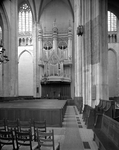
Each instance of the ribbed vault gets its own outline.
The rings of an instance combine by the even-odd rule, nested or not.
[[[18,5],[20,5],[25,1],[30,4],[30,6],[32,10],[34,21],[39,22],[40,18],[41,15],[46,6],[53,1],[57,1],[55,0],[18,0]],[[66,4],[70,11],[71,11],[73,17],[74,19],[73,8],[73,1],[71,0],[60,0],[65,4]]]

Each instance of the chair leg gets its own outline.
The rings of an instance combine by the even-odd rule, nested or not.
[[[0,145],[0,150],[2,149],[1,143]]]
[[[57,149],[55,150],[60,150],[60,144],[59,142]]]

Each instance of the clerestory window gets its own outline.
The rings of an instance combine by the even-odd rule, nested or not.
[[[28,4],[24,3],[26,4],[22,4],[19,9],[19,33],[24,33],[24,34],[28,32],[32,32],[32,15],[30,7],[29,8]]]
[[[117,31],[117,18],[112,12],[108,11],[108,31]]]

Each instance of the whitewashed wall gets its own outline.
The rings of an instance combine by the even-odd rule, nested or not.
[[[19,59],[18,64],[18,95],[21,96],[33,96],[33,58],[32,54],[33,52],[33,48],[32,46],[28,46],[24,47],[22,46],[18,48],[19,55],[18,56],[18,61]]]

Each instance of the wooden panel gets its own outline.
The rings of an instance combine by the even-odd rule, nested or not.
[[[84,108],[83,115],[83,119],[85,123],[86,124],[88,129],[92,129],[94,127],[95,115],[95,109],[94,109],[90,106],[89,105],[85,105]]]
[[[105,115],[103,115],[102,124],[101,129],[110,140],[119,148],[119,122],[118,122],[111,118]]]
[[[94,108],[96,108],[95,111],[96,109],[96,113],[102,113],[106,114],[106,115],[111,117],[114,118],[115,116],[115,102],[112,100],[102,100],[101,98],[99,105],[98,105]]]
[[[45,98],[52,98],[55,99],[53,98],[60,99],[66,99],[71,97],[70,86],[70,84],[60,83],[51,83],[49,84],[42,84],[42,97]]]
[[[62,111],[59,109],[35,109],[37,110],[33,109],[16,109],[12,108],[14,109],[4,108],[6,109],[1,109],[1,112],[6,112],[1,114],[3,114],[1,118],[0,119],[7,118],[5,119],[14,120],[17,118],[19,118],[19,119],[24,121],[27,120],[32,119],[30,120],[35,120],[39,121],[46,120],[47,124],[47,126],[62,126],[63,117],[62,115]],[[15,115],[16,114],[18,115]]]
[[[53,126],[58,127],[60,126],[61,128],[63,119],[66,109],[66,100],[65,102],[59,101],[57,99],[57,105],[60,105],[59,109],[58,106],[56,109],[52,108],[48,108],[46,107],[42,109],[42,108],[14,108],[0,108],[0,119],[6,118],[4,119],[14,120],[19,118],[19,119],[24,121],[26,120],[30,120],[28,119],[40,121],[46,120],[47,126]],[[54,101],[56,101],[55,99]]]

